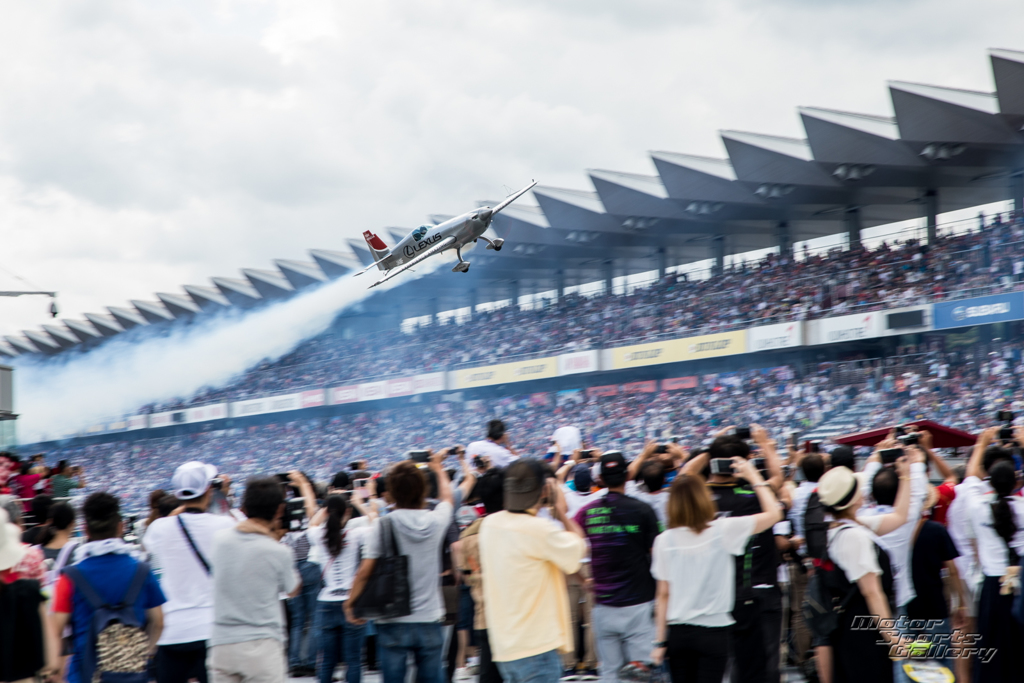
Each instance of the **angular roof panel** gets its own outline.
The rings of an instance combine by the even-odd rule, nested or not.
[[[998,100],[1000,114],[1020,117],[1024,116],[1024,52],[1002,49],[993,49],[989,51],[991,66],[996,86],[996,95]]]
[[[39,350],[46,352],[56,352],[62,347],[45,333],[29,330],[24,330],[23,333]]]
[[[307,262],[279,259],[273,262],[296,290],[326,282],[327,278],[321,268],[314,262]]]
[[[243,268],[242,273],[264,299],[285,298],[294,293],[295,289],[281,273],[273,271]]]
[[[690,218],[675,201],[670,200],[660,177],[608,171],[594,170],[588,172],[601,200],[608,213],[618,216],[646,216],[660,218],[685,219]]]
[[[105,337],[111,337],[126,331],[116,319],[109,315],[90,313],[85,313],[84,315],[88,321],[94,325],[97,330]]]
[[[353,254],[329,250],[314,249],[309,251],[310,255],[328,277],[333,279],[354,271],[360,269],[362,264],[359,261]]]
[[[899,128],[894,118],[848,113],[810,107],[800,107],[799,111],[815,161],[825,163],[886,165],[897,166],[924,166],[925,162],[906,145],[899,141]]]
[[[231,278],[215,277],[211,279],[214,284],[221,292],[232,304],[243,307],[251,307],[261,302],[262,298],[259,292],[247,281]]]
[[[0,340],[0,356],[11,358],[17,357],[20,353],[11,345],[4,341]]]
[[[998,102],[994,94],[909,83],[891,82],[889,88],[902,139],[922,143],[972,143],[996,145],[1019,145],[1023,140],[1005,120],[998,116]]]
[[[187,292],[191,299],[203,310],[220,309],[231,305],[228,299],[217,289],[211,287],[192,285],[183,285],[183,289]]]
[[[183,295],[168,293],[156,293],[157,297],[175,318],[188,317],[200,312],[201,308],[191,299]]]
[[[19,353],[23,353],[34,354],[39,352],[39,349],[34,345],[25,337],[8,336],[4,336],[3,339],[5,341]]]
[[[137,300],[132,300],[130,302],[149,323],[159,323],[173,320],[174,316],[162,303]]]
[[[677,200],[719,202],[760,205],[764,202],[750,191],[749,187],[737,181],[735,172],[729,159],[719,159],[668,152],[652,152],[651,157],[658,171],[668,195]]]
[[[121,307],[106,307],[110,313],[125,330],[140,326],[146,326],[147,322],[140,312]]]
[[[61,348],[70,348],[81,343],[79,339],[70,332],[68,328],[61,326],[43,324],[42,328]]]
[[[61,319],[64,324],[80,341],[85,342],[94,340],[102,336],[95,326],[89,322],[70,319]]]
[[[745,182],[830,187],[834,187],[838,184],[830,175],[814,162],[811,148],[805,140],[732,131],[722,131],[720,134],[738,178]]]

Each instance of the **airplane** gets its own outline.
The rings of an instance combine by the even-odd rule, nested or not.
[[[470,263],[462,259],[461,249],[471,242],[475,243],[481,239],[487,242],[487,250],[500,251],[504,242],[501,238],[491,239],[482,235],[490,226],[494,216],[536,185],[536,181],[532,181],[530,185],[511,195],[494,207],[482,207],[450,219],[437,225],[424,225],[413,230],[392,249],[376,234],[368,230],[362,233],[375,261],[355,275],[361,275],[374,266],[386,274],[368,288],[375,287],[421,263],[430,257],[452,249],[456,251],[459,262],[452,268],[452,272],[467,273]]]

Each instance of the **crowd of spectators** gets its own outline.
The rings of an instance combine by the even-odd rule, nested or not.
[[[549,355],[587,349],[718,332],[737,327],[856,313],[953,298],[962,298],[1024,288],[1024,224],[997,217],[983,229],[940,237],[931,245],[912,239],[881,244],[877,249],[855,248],[793,258],[771,254],[756,263],[745,263],[704,279],[672,273],[649,286],[634,288],[628,294],[570,295],[531,309],[506,307],[474,314],[471,320],[446,323],[458,326],[458,335],[475,340],[473,344],[437,344],[438,327],[428,324],[409,331],[387,330],[344,338],[332,331],[308,340],[280,359],[263,361],[229,386],[205,389],[194,396],[146,409],[151,412],[211,402],[228,401],[337,385],[357,380],[439,371],[463,364],[485,364],[538,353]]]

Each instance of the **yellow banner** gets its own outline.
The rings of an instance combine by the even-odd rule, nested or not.
[[[555,377],[558,373],[557,357],[548,357],[531,360],[465,369],[455,371],[454,389],[465,389],[477,387]]]
[[[625,369],[650,365],[672,363],[738,354],[746,352],[746,331],[735,331],[688,338],[649,343],[612,349],[612,369]]]

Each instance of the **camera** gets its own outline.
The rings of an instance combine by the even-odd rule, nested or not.
[[[282,520],[282,524],[287,531],[298,531],[305,530],[308,526],[308,520],[306,516],[305,501],[300,497],[286,500],[284,514]]]
[[[408,458],[412,461],[416,463],[423,464],[429,462],[429,452],[425,450],[410,450],[408,453]]]
[[[736,427],[729,431],[729,436],[733,436],[739,439],[743,440],[747,440],[751,438],[751,431],[749,427]]]
[[[761,457],[752,458],[752,462],[763,478],[767,479],[768,475],[765,458]]]
[[[473,465],[478,469],[482,469],[486,467],[486,463],[481,456],[478,455],[473,457]]]
[[[998,438],[1002,441],[1014,441],[1014,428],[1010,425],[1006,425],[1008,426],[1001,427],[999,431]]]
[[[819,453],[821,441],[816,440],[814,441],[809,441],[805,442],[805,453]]]
[[[897,459],[903,455],[903,448],[891,448],[889,449],[884,449],[880,451],[880,458],[883,465],[891,465],[895,463]]]
[[[1011,411],[1005,410],[998,410],[996,420],[999,422],[1012,423],[1015,418],[1015,414]]]
[[[593,456],[593,449],[587,449],[581,451],[581,456],[585,459],[591,459]]]
[[[712,475],[720,475],[731,476],[733,473],[732,460],[728,458],[715,458],[710,460],[710,470]]]
[[[897,437],[897,439],[903,446],[916,445],[919,443],[919,433],[915,432],[909,432]]]
[[[214,490],[222,490],[224,482],[222,478],[215,478],[210,481],[210,488]]]
[[[664,454],[668,452],[668,446],[665,444],[659,444],[654,451],[655,454]]]

